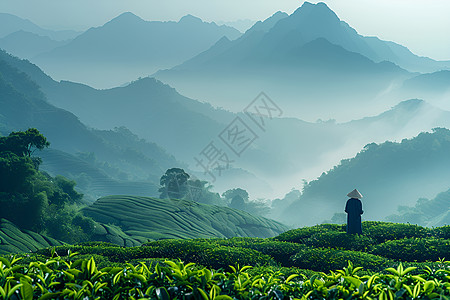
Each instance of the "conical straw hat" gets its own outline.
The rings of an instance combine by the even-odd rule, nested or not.
[[[363,197],[360,192],[356,189],[354,189],[354,190],[346,195],[351,198],[361,199]]]

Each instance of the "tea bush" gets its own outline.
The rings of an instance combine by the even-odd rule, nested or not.
[[[420,238],[410,238],[406,239],[388,241],[378,245],[373,249],[372,254],[381,255],[387,258],[403,261],[409,261],[411,262],[416,261],[420,262],[431,261],[438,261],[439,259],[450,258],[450,240],[446,239],[440,239],[430,238],[426,239]]]
[[[306,239],[304,243],[309,246],[323,248],[333,248],[350,250],[359,251],[366,251],[372,247],[375,243],[375,240],[369,237],[362,235],[352,234],[348,234],[344,232],[339,232],[331,231],[329,232],[323,232],[314,234],[310,238]]]
[[[289,242],[294,243],[304,243],[308,239],[314,235],[319,233],[330,232],[346,232],[346,225],[332,224],[321,224],[316,226],[300,228],[292,230],[287,231],[272,239],[279,241]]]
[[[11,257],[0,257],[0,294],[2,299],[115,299],[203,299],[207,300],[292,299],[438,299],[448,299],[450,295],[450,287],[449,267],[445,266],[438,270],[418,270],[419,275],[411,275],[415,268],[404,268],[401,264],[395,268],[387,268],[384,273],[376,273],[368,275],[361,275],[360,268],[349,263],[343,268],[334,272],[305,274],[300,272],[296,273],[285,272],[285,269],[258,268],[256,273],[249,266],[231,267],[231,272],[224,272],[178,261],[165,260],[163,264],[125,264],[121,266],[100,268],[94,258],[76,258],[72,255],[75,260],[68,262],[57,256],[43,262],[37,261],[26,264],[22,264],[20,259]]]
[[[291,258],[292,266],[303,269],[308,269],[316,271],[327,272],[330,270],[343,268],[347,265],[349,260],[354,263],[354,264],[369,270],[376,271],[380,271],[388,266],[393,264],[393,262],[383,257],[371,254],[361,252],[344,250],[340,250],[328,248],[311,248],[307,249],[304,249]]]
[[[378,243],[382,243],[386,241],[393,240],[397,240],[407,238],[424,238],[432,235],[430,229],[421,226],[408,224],[394,223],[368,221],[362,223],[363,234],[373,239]]]
[[[203,240],[205,243],[230,247],[249,248],[271,257],[277,262],[284,266],[291,266],[290,257],[296,254],[302,249],[307,246],[299,244],[277,241],[268,239],[254,238],[248,238],[236,237],[238,238],[224,239],[217,239]]]
[[[439,227],[431,229],[431,233],[434,237],[446,239],[450,239],[450,225],[446,225],[448,226]]]

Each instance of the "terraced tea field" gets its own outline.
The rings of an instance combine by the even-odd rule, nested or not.
[[[134,241],[143,241],[173,238],[186,239],[203,238],[256,237],[266,238],[275,236],[287,230],[288,227],[278,222],[261,217],[252,216],[248,213],[228,208],[203,204],[184,200],[168,199],[160,199],[145,197],[123,196],[108,196],[99,199],[92,205],[82,210],[84,214],[91,217],[96,221],[103,224],[110,224],[109,229],[113,225],[120,227],[131,239],[128,244],[134,244]],[[122,236],[124,242],[110,241],[118,244],[127,245],[127,238]]]
[[[0,254],[16,253],[23,252],[28,252],[35,251],[39,249],[46,248],[52,246],[59,246],[64,244],[52,238],[30,231],[26,230],[22,230],[17,227],[12,223],[4,219],[0,219]]]

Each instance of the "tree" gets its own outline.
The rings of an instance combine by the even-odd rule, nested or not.
[[[202,203],[214,205],[224,205],[222,200],[219,194],[211,191],[213,187],[209,182],[197,179],[189,179],[186,186],[187,190],[184,198],[188,200],[197,202]]]
[[[11,132],[8,137],[0,137],[0,152],[11,152],[17,155],[30,157],[36,149],[42,150],[50,145],[46,138],[35,128],[30,128],[25,131]]]
[[[61,239],[68,242],[78,242],[87,241],[92,232],[94,221],[80,215],[77,204],[80,204],[83,195],[78,193],[74,189],[76,183],[61,176],[52,177],[44,172],[38,171],[36,162],[40,162],[40,158],[31,156],[36,149],[42,149],[49,146],[48,140],[36,129],[32,128],[24,132],[13,132],[6,137],[0,137],[0,218],[8,219],[20,228],[27,229],[48,234],[54,238]]]
[[[243,189],[239,188],[234,188],[236,189],[229,189],[221,195],[231,203],[232,199],[236,196],[240,196],[243,200],[244,201],[248,201],[249,197],[249,195],[247,191]]]
[[[187,189],[187,182],[190,177],[190,175],[186,173],[183,169],[177,168],[172,168],[167,170],[163,176],[161,177],[160,182],[161,187],[159,190],[161,193],[159,198],[175,198],[180,199],[184,197],[186,193]]]
[[[229,207],[237,209],[244,210],[246,209],[246,204],[249,198],[249,195],[247,191],[243,189],[239,188],[234,188],[236,189],[230,189],[223,193],[222,195],[227,201],[229,203]]]

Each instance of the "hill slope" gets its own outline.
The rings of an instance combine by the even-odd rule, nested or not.
[[[378,145],[374,143],[367,145],[355,158],[342,160],[340,164],[321,176],[316,180],[310,182],[305,186],[302,196],[283,212],[287,222],[292,222],[296,224],[309,224],[318,223],[330,218],[333,214],[344,210],[347,193],[356,188],[365,196],[362,200],[364,213],[362,217],[366,220],[380,220],[396,211],[399,205],[413,205],[419,197],[433,197],[440,191],[447,190],[450,186],[450,159],[448,155],[450,148],[450,130],[444,129],[436,129],[431,133],[422,133],[412,139],[405,139],[400,143],[387,142]]]
[[[35,56],[41,53],[47,52],[53,49],[64,45],[68,43],[68,41],[59,41],[53,40],[47,36],[43,36],[21,30],[7,35],[6,37],[0,38],[0,47],[10,53],[22,58],[30,58]]]
[[[16,253],[23,252],[29,252],[44,248],[63,245],[63,243],[49,237],[27,230],[22,230],[9,221],[4,219],[0,219],[0,254]]]
[[[272,237],[289,229],[284,225],[275,221],[260,217],[256,217],[244,212],[224,207],[212,206],[184,200],[169,199],[159,199],[143,197],[117,196],[102,197],[89,207],[83,209],[83,213],[100,223],[117,225],[132,238],[137,239],[152,239],[150,240],[173,238],[208,238],[217,237],[222,238],[238,236],[243,237]]]
[[[37,35],[46,36],[58,41],[71,39],[77,36],[80,32],[70,30],[66,30],[56,31],[44,29],[30,21],[11,14],[5,13],[0,13],[0,38],[21,30],[37,34]]]
[[[35,57],[33,61],[56,78],[86,83],[90,85],[103,88],[116,86],[135,79],[141,76],[146,76],[161,68],[167,68],[177,65],[207,49],[217,41],[224,36],[234,40],[242,34],[232,27],[224,26],[219,26],[214,23],[207,23],[198,18],[188,15],[175,22],[146,21],[129,12],[120,15],[102,26],[88,30],[66,45]]]
[[[355,113],[367,114],[383,105],[392,105],[392,99],[375,99],[381,91],[385,91],[413,75],[390,61],[380,59],[375,52],[355,30],[342,21],[323,3],[315,4],[306,3],[289,16],[282,18],[275,18],[276,22],[265,21],[267,26],[256,25],[241,37],[233,41],[221,40],[208,50],[172,69],[159,71],[154,75],[158,79],[173,86],[186,96],[208,101],[216,105],[235,110],[241,110],[243,101],[249,102],[262,90],[273,96],[277,103],[293,116],[310,120],[319,118],[338,117],[343,119],[350,109]]]
[[[107,192],[107,186],[103,186],[103,194],[91,195],[93,197],[119,193],[129,193],[134,190],[139,191],[156,191],[155,184],[159,186],[159,178],[167,168],[181,165],[176,159],[156,144],[143,141],[125,128],[117,128],[113,130],[103,131],[89,129],[73,114],[48,103],[39,86],[26,74],[21,72],[16,66],[32,66],[31,64],[9,56],[4,52],[0,52],[0,133],[7,136],[11,131],[24,130],[33,126],[47,137],[53,149],[70,153],[66,155],[54,155],[49,157],[49,171],[54,175],[63,173],[71,179],[83,172],[79,170],[79,158],[69,158],[74,155],[92,156],[93,160],[89,169],[92,174],[92,168],[101,169],[93,173],[103,173],[103,178],[110,182],[109,187],[114,189]],[[121,172],[111,172],[115,168],[119,168]],[[38,70],[42,77],[46,78],[42,71]],[[121,183],[115,184],[119,178]],[[156,195],[157,193],[145,194],[148,195]],[[127,177],[132,182],[126,182]],[[123,187],[121,191],[116,188]],[[138,184],[141,188],[135,188]],[[104,167],[109,165],[109,169]]]

